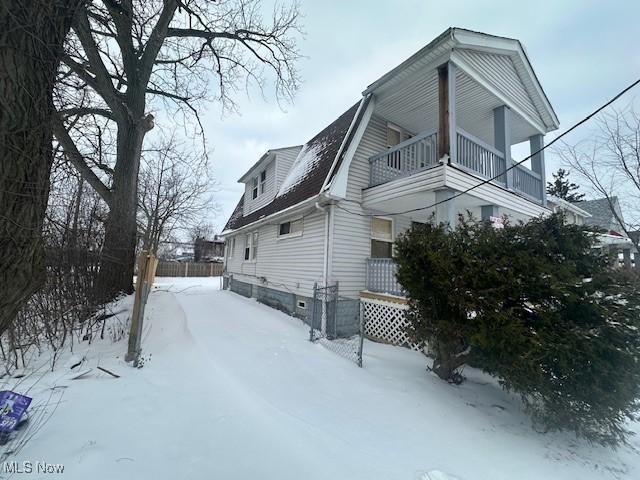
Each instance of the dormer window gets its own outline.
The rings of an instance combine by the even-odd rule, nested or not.
[[[256,199],[260,195],[264,194],[266,189],[266,170],[262,170],[258,176],[252,178],[252,199]]]
[[[266,183],[266,170],[263,170],[260,175],[260,194],[264,194],[265,193]]]
[[[254,177],[252,180],[252,199],[256,199],[258,196],[258,177]]]

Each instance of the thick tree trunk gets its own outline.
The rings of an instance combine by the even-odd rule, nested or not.
[[[83,4],[83,0],[1,0],[0,6],[0,280],[0,334],[13,321],[17,312],[37,289],[44,278],[43,251],[41,232],[49,191],[49,177],[52,160],[52,143],[51,120],[53,113],[52,93],[57,66],[62,53],[63,43],[77,9]]]
[[[469,350],[467,349],[460,351],[461,346],[459,342],[455,342],[447,343],[434,341],[432,344],[434,345],[435,355],[432,371],[442,379],[452,383],[458,384],[462,382],[463,378],[457,371],[459,367],[465,364],[469,355]]]
[[[143,118],[141,114],[139,122],[118,125],[118,142],[117,163],[114,173],[112,188],[112,200],[108,217],[105,226],[105,242],[102,251],[100,269],[96,284],[96,299],[103,302],[109,301],[119,294],[133,292],[133,279],[135,262],[137,195],[138,174],[143,140],[146,133],[152,126],[153,117]]]

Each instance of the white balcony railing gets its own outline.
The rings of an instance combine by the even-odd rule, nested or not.
[[[370,157],[370,186],[380,185],[402,176],[410,175],[417,172],[434,166],[438,164],[437,153],[437,133],[432,131],[430,132],[423,132],[385,151]]]
[[[385,293],[400,296],[404,296],[404,291],[402,287],[396,279],[397,265],[391,258],[368,258],[366,261],[366,287],[368,291],[379,293]]]
[[[457,154],[455,163],[485,178],[492,178],[497,177],[494,181],[499,184],[506,185],[506,162],[504,156],[501,152],[487,144],[458,128],[457,135]]]
[[[509,186],[507,182],[506,161],[503,153],[463,130],[458,127],[456,138],[456,154],[451,163],[485,179],[493,179],[492,183],[506,187],[537,202],[542,202],[543,186],[541,175],[525,167],[518,165],[511,170]],[[437,156],[437,132],[424,132],[385,151],[370,157],[370,186],[376,186],[393,180],[397,178],[414,174],[439,164]]]
[[[541,177],[538,173],[520,165],[517,165],[513,170],[513,189],[522,194],[534,200],[539,201],[542,199],[542,190],[543,186]]]

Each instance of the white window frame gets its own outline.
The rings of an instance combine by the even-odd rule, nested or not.
[[[277,237],[280,241],[280,239],[285,239],[299,237],[303,235],[304,227],[304,222],[303,217],[299,217],[287,221],[281,222],[277,225]],[[286,234],[282,234],[280,233],[282,225],[287,223],[291,224],[300,221],[300,230],[298,231]]]
[[[252,238],[251,244],[250,259],[255,262],[257,258],[257,254],[259,242],[259,238],[258,231],[254,231],[252,234],[251,240]]]
[[[245,234],[244,247],[242,251],[242,261],[245,263],[255,263],[257,256],[258,235],[258,231],[254,231]]]
[[[297,308],[300,309],[305,309],[305,311],[307,307],[306,305],[306,301],[304,300],[297,300]]]
[[[229,252],[228,258],[233,258],[235,253],[236,238],[235,236],[230,239]]]
[[[257,176],[252,178],[251,191],[252,196],[252,200],[254,200],[258,198],[259,194],[259,176],[258,178]]]
[[[259,193],[259,195],[265,194],[266,186],[267,173],[266,169],[265,169],[260,172],[259,181],[260,188]],[[263,178],[264,175],[264,180]]]
[[[391,243],[391,249],[393,254],[395,247],[395,222],[392,217],[382,216],[375,215],[371,217],[370,230],[370,258],[372,254],[371,247],[371,240],[379,241],[382,242]],[[391,241],[387,238],[383,238],[378,236],[374,236],[373,227],[373,223],[374,219],[377,219],[389,221],[391,225]]]
[[[393,148],[394,146],[399,144],[403,142],[404,132],[404,130],[400,127],[396,125],[391,123],[387,123],[386,141],[387,147],[388,148]],[[389,145],[389,130],[392,130],[398,133],[399,140],[397,144],[391,145]]]
[[[391,223],[391,243],[394,243],[395,239],[395,230],[394,219],[391,217],[375,215],[371,217],[370,232],[370,239],[375,240],[389,242],[387,238],[378,237],[374,236],[373,231],[373,219],[378,219],[388,221]]]

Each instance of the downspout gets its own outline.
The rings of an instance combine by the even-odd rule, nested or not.
[[[324,247],[323,276],[322,280],[324,287],[327,287],[328,279],[329,244],[329,222],[330,210],[325,207],[321,206],[319,202],[315,202],[315,207],[321,212],[325,213],[325,224]],[[322,334],[326,336],[327,316],[327,291],[326,289],[322,299],[321,329]]]
[[[324,250],[323,269],[323,273],[322,278],[323,286],[327,287],[328,277],[329,251],[329,222],[330,210],[325,207],[327,206],[321,206],[319,202],[315,202],[315,208],[321,212],[325,213],[324,241]]]

